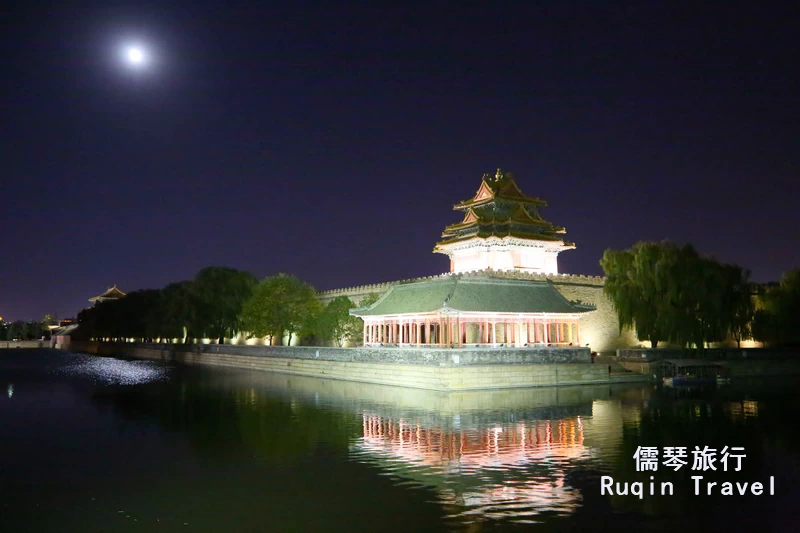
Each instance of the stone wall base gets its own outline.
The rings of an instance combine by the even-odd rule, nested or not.
[[[145,347],[133,345],[111,345],[94,343],[75,343],[70,350],[98,355],[123,356],[135,358],[238,368],[314,377],[442,391],[458,391],[496,389],[523,387],[539,387],[596,384],[615,382],[609,374],[607,366],[588,363],[544,364],[478,364],[461,366],[455,365],[446,366],[436,365],[375,362],[362,362],[224,353],[224,346],[219,346],[216,353],[171,349],[166,344],[163,348]]]

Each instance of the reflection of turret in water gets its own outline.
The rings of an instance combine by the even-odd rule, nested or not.
[[[583,445],[583,425],[581,417],[558,420],[539,420],[465,430],[424,427],[417,423],[409,423],[402,419],[394,420],[364,413],[363,417],[364,437],[358,445],[364,449],[397,456],[408,461],[446,469],[452,467],[461,470],[467,470],[498,466],[520,465],[541,460],[567,460],[581,457],[586,451]]]
[[[568,515],[580,504],[580,495],[564,482],[564,474],[571,465],[590,456],[583,444],[583,423],[580,416],[553,420],[524,420],[508,423],[466,428],[447,428],[423,425],[420,419],[395,419],[365,412],[363,416],[363,438],[352,444],[352,455],[359,460],[377,465],[394,475],[437,490],[441,501],[454,516],[468,514],[488,518],[494,513],[502,514],[507,518],[514,515],[527,516],[547,511]]]
[[[260,461],[286,466],[324,449],[347,453],[349,461],[367,464],[401,483],[431,489],[448,517],[468,523],[500,517],[505,520],[548,520],[548,516],[573,514],[580,506],[583,496],[565,477],[573,468],[602,468],[607,450],[617,450],[624,409],[633,408],[634,404],[620,406],[616,397],[627,396],[626,386],[601,386],[483,391],[448,393],[268,373],[196,368],[184,368],[185,380],[151,384],[158,394],[146,387],[118,390],[107,399],[125,416],[160,420],[166,427],[189,434],[195,451],[213,457],[220,453],[220,435]],[[162,401],[165,396],[175,401]]]

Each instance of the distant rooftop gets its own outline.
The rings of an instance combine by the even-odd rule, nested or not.
[[[105,300],[109,300],[118,299],[124,297],[126,294],[115,285],[100,295],[89,299],[89,301],[93,303],[100,302]]]

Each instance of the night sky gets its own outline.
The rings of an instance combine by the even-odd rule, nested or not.
[[[0,316],[9,319],[73,316],[113,283],[126,292],[190,278],[202,267],[216,265],[246,269],[260,278],[282,272],[296,274],[320,290],[437,274],[449,270],[448,257],[430,252],[445,226],[462,218],[451,206],[475,194],[483,172],[513,171],[523,192],[549,201],[542,216],[565,227],[578,248],[558,256],[561,272],[599,275],[603,249],[628,247],[642,239],[692,242],[700,252],[752,269],[755,281],[776,281],[785,270],[800,266],[800,188],[797,183],[800,154],[799,9],[787,3],[730,2],[701,7],[698,2],[559,2],[518,3],[404,2],[382,7],[380,2],[224,2],[80,2],[18,2],[0,14],[0,228]],[[136,41],[149,53],[149,63],[136,68],[121,60],[121,48]]]

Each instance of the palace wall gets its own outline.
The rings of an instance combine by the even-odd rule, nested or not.
[[[514,271],[487,271],[494,275],[515,279],[550,280],[560,293],[569,300],[592,304],[598,309],[579,319],[581,344],[588,344],[593,352],[614,354],[617,349],[634,347],[640,344],[633,331],[625,330],[620,334],[617,316],[610,301],[603,293],[604,278],[597,276],[558,274],[545,275]],[[383,294],[393,285],[397,283],[423,281],[438,278],[449,274],[434,276],[324,291],[319,293],[320,300],[325,304],[339,296],[347,296],[357,305],[366,296],[373,293]],[[487,270],[480,273],[485,275]]]

